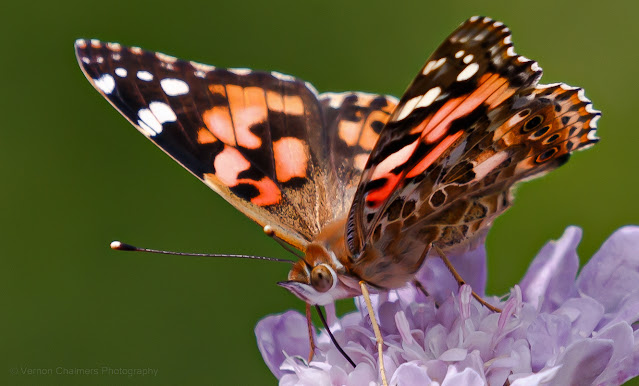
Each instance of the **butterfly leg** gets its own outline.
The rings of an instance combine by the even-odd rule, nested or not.
[[[466,283],[455,269],[448,259],[443,251],[434,243],[432,245],[437,252],[439,256],[442,260],[457,282],[460,287]],[[496,307],[495,307],[488,303],[472,290],[472,296],[480,303],[489,309],[494,312],[500,313],[503,311]]]
[[[309,336],[310,350],[308,358],[308,363],[310,363],[314,356],[315,348],[316,347],[314,341],[314,333],[313,329],[314,329],[311,318],[311,305],[307,303],[306,306],[306,313],[308,332]]]
[[[388,384],[384,367],[383,356],[383,339],[377,323],[367,287],[366,286],[366,282],[360,281],[360,285],[362,293],[366,303],[369,315],[374,331],[376,339],[378,352],[379,356],[379,365],[382,382],[384,386],[388,386]]]
[[[416,279],[413,282],[414,286],[427,297],[431,296],[430,295],[427,291],[423,284]]]
[[[422,293],[427,297],[429,297],[431,296],[428,292],[425,287],[419,280],[415,279],[413,282],[413,285]],[[441,306],[440,305],[437,301],[433,300],[434,302],[435,308],[439,308]]]

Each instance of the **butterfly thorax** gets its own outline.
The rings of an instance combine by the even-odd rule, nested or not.
[[[304,258],[295,263],[288,275],[289,281],[280,284],[308,303],[315,304],[323,304],[339,299],[360,295],[359,282],[363,280],[370,286],[382,289],[398,288],[410,282],[423,261],[424,248],[422,243],[413,243],[409,241],[398,242],[399,238],[396,233],[400,231],[400,227],[389,227],[385,236],[389,241],[383,251],[375,244],[367,244],[362,252],[354,255],[350,253],[346,243],[344,229],[345,219],[341,219],[325,227],[319,235],[307,246]]]
[[[354,297],[361,294],[359,288],[359,281],[363,280],[352,271],[352,258],[345,243],[344,230],[345,219],[340,219],[324,227],[311,243],[306,246],[304,257],[294,264],[288,275],[289,281],[278,283],[309,304],[316,304],[325,305],[338,299]]]

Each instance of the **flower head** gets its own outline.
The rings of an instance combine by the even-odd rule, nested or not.
[[[384,340],[384,362],[391,385],[502,385],[509,381],[511,385],[568,384],[618,385],[639,374],[639,325],[639,316],[639,227],[624,227],[614,233],[577,276],[578,264],[576,249],[581,237],[580,228],[570,227],[558,241],[549,243],[539,252],[522,281],[512,289],[507,300],[488,297],[488,301],[502,308],[502,313],[493,313],[471,298],[471,286],[480,295],[484,293],[486,265],[484,247],[450,259],[470,285],[459,288],[450,276],[439,259],[429,259],[417,276],[427,286],[430,297],[411,286],[371,296]],[[337,340],[357,365],[354,369],[340,354],[323,330],[316,338],[318,349],[309,365],[304,361],[310,350],[304,316],[294,311],[266,317],[255,328],[259,348],[266,363],[282,385],[367,385],[380,383],[374,335],[363,300],[359,297],[354,300],[358,310],[337,319],[329,306],[329,324]]]

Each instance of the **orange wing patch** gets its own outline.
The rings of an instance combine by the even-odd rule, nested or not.
[[[373,128],[373,124],[377,122],[381,125],[385,125],[389,118],[389,114],[381,111],[372,111],[369,115],[365,123],[360,136],[359,144],[364,150],[371,151],[375,145],[378,139],[379,135]],[[388,106],[384,107],[387,108]]]
[[[284,137],[273,143],[273,150],[277,180],[280,182],[286,182],[295,177],[303,178],[307,176],[307,170],[309,157],[306,145],[302,140],[292,137]]]
[[[233,121],[232,121],[229,109],[225,106],[216,106],[204,112],[202,118],[206,126],[212,134],[224,143],[231,146],[236,146],[235,135],[233,128]]]
[[[459,131],[446,137],[433,149],[412,169],[406,174],[406,178],[411,178],[416,176],[422,173],[450,148],[455,142],[457,140],[463,135],[463,131]]]
[[[209,89],[212,94],[219,94],[224,97],[226,98],[226,90],[224,85],[222,84],[211,84],[210,86],[209,84]]]
[[[258,191],[257,195],[251,198],[250,202],[259,206],[264,206],[278,204],[281,200],[281,191],[273,181],[269,177],[264,177],[259,181],[248,179],[244,179],[238,178],[240,173],[249,169],[251,164],[237,149],[226,146],[222,152],[217,155],[214,161],[215,173],[215,177],[225,185],[230,188],[234,188],[242,184],[251,185]],[[205,174],[205,178],[210,178],[210,174]]]
[[[217,141],[217,139],[208,129],[204,128],[199,128],[197,134],[197,140],[199,144],[209,144],[213,143]]]
[[[268,90],[266,93],[266,100],[269,110],[282,113],[283,112],[290,115],[304,115],[304,103],[301,97],[297,95],[283,95],[274,91]]]
[[[248,170],[250,166],[250,162],[236,149],[231,147],[225,146],[224,150],[215,157],[214,162],[215,174],[226,186],[233,187],[239,184],[238,176],[240,172]]]
[[[263,89],[255,87],[249,87],[245,88],[235,85],[226,85],[229,105],[236,138],[238,145],[242,146],[249,149],[255,149],[260,147],[262,143],[261,139],[250,131],[251,126],[265,122],[268,115],[264,93]]]
[[[341,139],[349,146],[355,146],[358,142],[359,138],[359,134],[360,121],[354,121],[344,120],[339,122],[338,129],[338,134]]]

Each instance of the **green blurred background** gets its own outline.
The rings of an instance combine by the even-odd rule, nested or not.
[[[220,66],[276,70],[309,80],[321,91],[359,90],[400,95],[430,53],[460,22],[477,13],[504,21],[513,31],[517,51],[540,62],[546,83],[560,81],[581,86],[605,116],[600,121],[600,145],[576,155],[566,166],[519,189],[515,206],[497,221],[488,238],[490,266],[489,293],[502,294],[520,280],[533,256],[547,240],[558,238],[566,226],[574,224],[585,229],[579,255],[584,263],[618,226],[639,222],[637,207],[637,73],[638,3],[629,1],[507,1],[475,2],[307,1],[151,1],[53,2],[38,0],[30,2],[5,2],[1,7],[2,89],[1,100],[0,161],[4,183],[0,192],[2,255],[1,291],[0,384],[153,384],[275,384],[275,380],[261,360],[252,331],[259,318],[291,308],[303,309],[303,304],[274,283],[287,277],[287,266],[267,263],[119,253],[108,249],[110,240],[119,239],[140,245],[165,249],[289,256],[253,224],[136,132],[88,83],[76,64],[72,45],[78,36],[116,41]],[[136,377],[116,376],[11,375],[11,368],[102,368],[157,368],[157,376]]]

